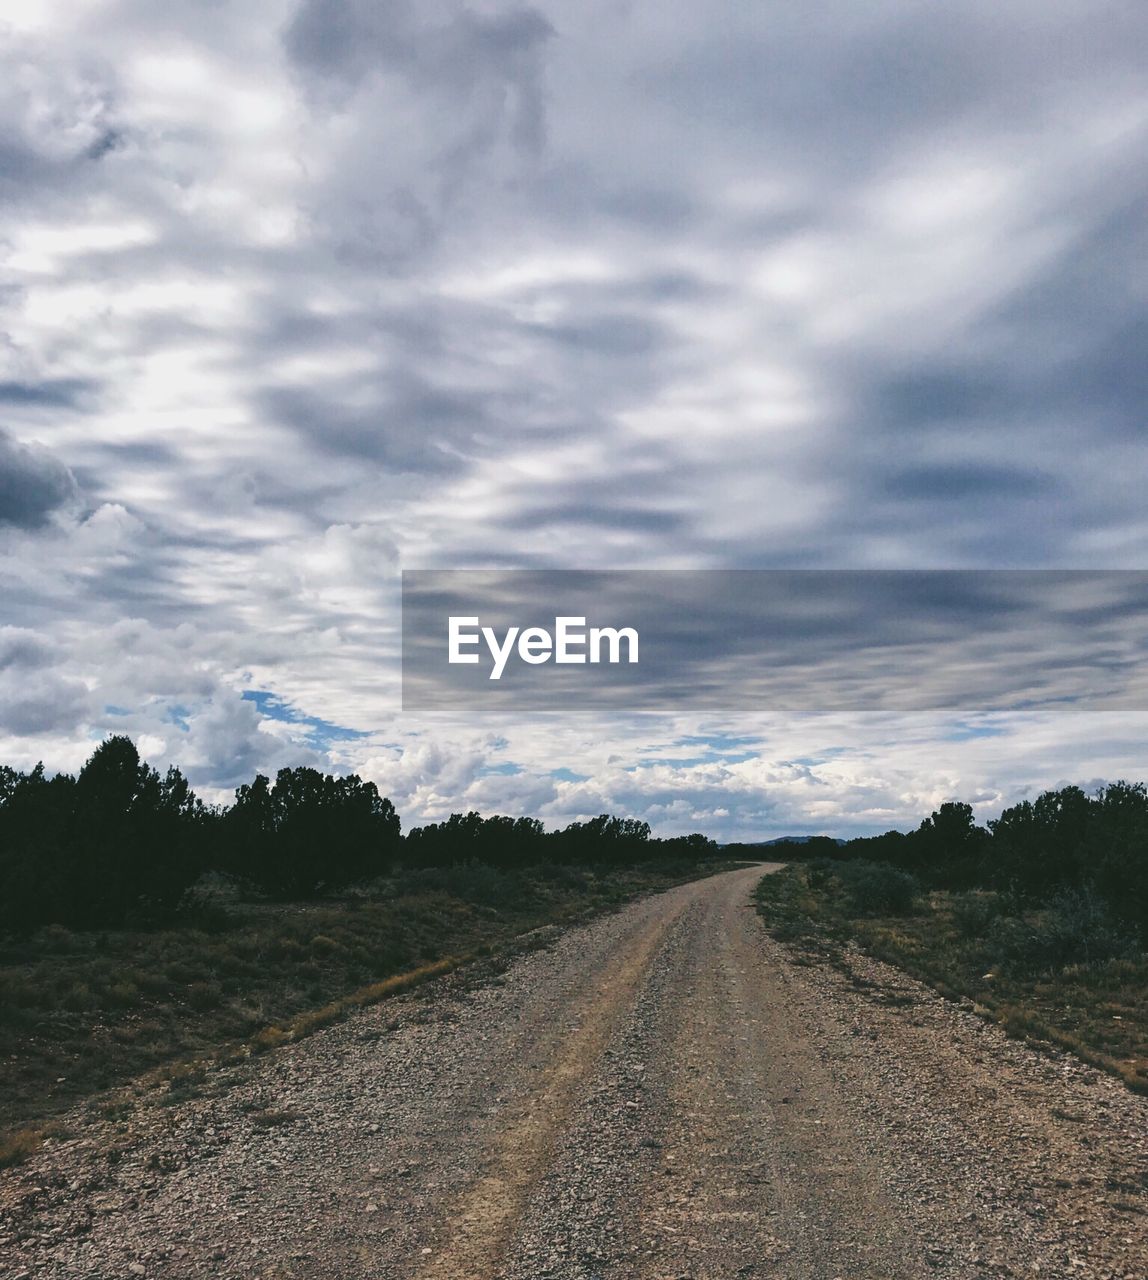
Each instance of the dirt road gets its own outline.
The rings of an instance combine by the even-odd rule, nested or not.
[[[104,1120],[4,1176],[0,1195],[0,1270],[15,1278],[270,1277],[304,1280],[661,1280],[758,1277],[810,1280],[902,1280],[909,1277],[1148,1277],[1148,1102],[1072,1059],[1041,1055],[877,962],[854,956],[851,972],[799,965],[764,933],[749,901],[760,867],[676,888],[568,933],[486,982],[461,975],[367,1011],[300,1044],[212,1077],[205,1095],[170,1107],[141,1102],[132,1117]]]

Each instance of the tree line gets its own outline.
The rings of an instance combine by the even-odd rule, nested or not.
[[[130,737],[113,735],[98,746],[77,775],[47,776],[41,764],[27,773],[0,765],[0,930],[23,932],[53,922],[76,928],[143,925],[167,919],[181,907],[191,886],[207,872],[222,872],[267,895],[284,899],[313,897],[385,875],[397,866],[449,866],[474,861],[505,867],[564,862],[621,865],[657,858],[701,858],[714,852],[714,843],[700,835],[655,841],[646,823],[605,815],[549,833],[537,819],[458,814],[402,835],[399,814],[373,783],[354,775],[334,776],[306,767],[280,769],[273,782],[263,774],[238,788],[231,806],[204,805],[194,794],[180,770],[172,767],[163,775],[143,761]]]
[[[982,827],[976,823],[971,805],[957,801],[944,803],[911,832],[893,831],[840,843],[826,836],[774,846],[770,855],[788,859],[864,860],[889,865],[910,873],[925,887],[952,889],[992,889],[1009,893],[1019,902],[1040,903],[1070,892],[1090,894],[1105,904],[1112,916],[1132,926],[1148,941],[1148,790],[1144,784],[1117,780],[1088,793],[1075,785],[1054,789],[1010,807]],[[727,846],[727,852],[747,851],[753,846]]]
[[[41,765],[26,773],[0,765],[0,930],[25,931],[53,921],[77,928],[144,924],[170,917],[204,872],[222,872],[273,898],[309,898],[385,875],[396,867],[445,867],[474,862],[504,868],[552,863],[624,865],[669,858],[696,861],[716,853],[714,842],[699,834],[657,841],[645,822],[606,814],[550,832],[535,818],[458,813],[403,834],[397,810],[372,782],[301,767],[280,769],[273,782],[263,774],[239,788],[229,806],[204,805],[174,766],[163,775],[143,761],[130,738],[114,735],[97,747],[78,774],[48,777]],[[840,842],[824,836],[771,847],[769,855],[793,859],[867,860],[909,871],[927,888],[997,888],[1029,902],[1049,899],[1068,890],[1092,893],[1148,939],[1148,792],[1144,784],[1118,781],[1088,793],[1071,785],[1016,804],[981,827],[968,803],[945,802],[915,829]],[[760,846],[728,845],[726,855],[760,857]]]
[[[483,817],[476,812],[452,815],[447,822],[429,824],[411,831],[404,843],[404,863],[415,866],[443,866],[465,861],[477,861],[501,868],[549,862],[592,865],[597,863],[624,864],[642,861],[652,856],[691,859],[706,857],[716,850],[715,842],[700,834],[664,839],[653,839],[647,822],[604,814],[585,822],[575,822],[562,829],[547,833],[538,818]]]

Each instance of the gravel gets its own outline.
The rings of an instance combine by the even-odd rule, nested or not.
[[[764,932],[749,901],[760,867],[681,886],[561,935],[497,973],[489,967],[459,972],[263,1057],[209,1071],[199,1096],[181,1099],[156,1088],[118,1096],[126,1114],[92,1121],[90,1107],[66,1117],[72,1137],[56,1140],[0,1178],[0,1272],[9,1280],[115,1280],[119,1277],[464,1280],[703,1280],[741,1276],[807,1280],[1033,1276],[1136,1280],[1148,1278],[1148,1100],[1069,1056],[1016,1043],[974,1013],[856,951],[842,969],[800,963]]]

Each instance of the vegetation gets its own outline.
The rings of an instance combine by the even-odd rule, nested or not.
[[[75,928],[138,926],[171,918],[196,880],[209,870],[237,875],[259,890],[283,897],[305,895],[385,871],[394,861],[400,842],[400,824],[392,804],[356,776],[337,778],[309,768],[281,769],[273,786],[264,775],[237,790],[235,804],[226,810],[201,804],[178,769],[171,767],[163,777],[141,760],[131,739],[117,735],[99,745],[76,778],[64,774],[47,779],[41,764],[26,775],[0,765],[0,929],[22,933],[52,922]]]
[[[197,1071],[178,1064],[225,1048],[245,1054],[275,1047],[473,957],[503,955],[529,930],[576,920],[714,867],[715,845],[702,837],[655,841],[644,823],[605,815],[549,833],[534,819],[461,814],[401,836],[399,816],[373,784],[299,768],[241,786],[227,809],[204,806],[175,768],[162,776],[141,761],[131,740],[117,736],[99,746],[76,778],[0,768],[0,1094],[7,1124],[23,1126],[0,1136],[0,1163],[16,1161],[36,1147],[40,1122],[79,1099],[157,1068],[175,1074],[184,1088],[193,1086]]]
[[[297,767],[241,786],[227,808],[202,805],[177,768],[162,775],[141,761],[130,739],[115,736],[100,745],[76,777],[0,768],[0,1087],[9,1124],[25,1125],[0,1140],[0,1162],[16,1160],[36,1146],[39,1130],[28,1125],[97,1090],[232,1044],[245,1054],[274,1047],[471,957],[504,952],[514,938],[546,924],[567,922],[715,866],[716,847],[701,835],[655,841],[645,823],[604,814],[548,833],[535,818],[457,814],[402,835],[399,814],[371,783]],[[968,996],[1015,1033],[1042,1036],[1120,1072],[1135,1087],[1148,1088],[1148,799],[1144,785],[1116,782],[1089,795],[1071,786],[1022,803],[980,828],[968,804],[946,803],[913,830],[840,843],[823,837],[770,849],[794,865],[762,883],[761,906],[777,935],[834,956],[850,938],[952,995]],[[726,846],[726,859],[761,849]]]
[[[879,958],[895,964],[949,996],[968,998],[1013,1034],[1050,1042],[1121,1075],[1130,1086],[1148,1093],[1148,798],[1143,785],[1117,782],[1088,795],[1072,786],[1010,808],[985,828],[976,827],[968,804],[946,803],[912,833],[893,832],[843,843],[816,841],[777,847],[777,856],[791,860],[787,871],[763,881],[758,893],[761,910],[775,936],[800,948],[842,962],[842,943],[854,941]]]
[[[1037,905],[1063,894],[1083,894],[1100,903],[1118,927],[1148,943],[1148,790],[1143,783],[1120,781],[1102,786],[1091,796],[1073,785],[1046,793],[1007,809],[984,827],[976,826],[971,805],[959,802],[944,803],[912,833],[893,831],[840,843],[825,837],[773,844],[770,854],[784,860],[882,863],[912,874],[925,889],[993,889],[1017,904]],[[731,845],[725,851],[734,856],[754,847]]]
[[[340,899],[292,903],[242,901],[227,884],[206,886],[198,906],[179,920],[148,930],[73,931],[54,924],[0,947],[0,1091],[7,1123],[28,1125],[90,1095],[146,1072],[230,1047],[241,1052],[259,1052],[289,1041],[469,958],[504,954],[526,932],[548,925],[570,923],[699,873],[696,863],[665,861],[618,869],[550,865],[504,870],[478,865],[400,871]]]
[[[99,745],[78,775],[47,778],[40,764],[27,775],[0,765],[0,931],[25,934],[52,922],[74,929],[154,926],[174,919],[188,904],[188,891],[208,872],[224,873],[254,892],[282,900],[319,897],[390,873],[399,866],[450,867],[477,861],[496,867],[565,863],[623,866],[655,859],[710,856],[714,843],[699,835],[664,841],[652,840],[647,823],[605,815],[549,833],[537,819],[455,814],[446,822],[416,829],[403,841],[399,817],[390,801],[356,775],[337,777],[304,767],[280,770],[273,784],[263,774],[238,789],[231,807],[208,807],[197,799],[179,770],[171,767],[164,778],[142,761],[129,738],[116,736]]]
[[[510,867],[548,862],[579,865],[623,865],[643,862],[651,857],[696,859],[710,856],[715,848],[714,842],[699,834],[662,840],[651,840],[649,825],[636,819],[601,815],[584,823],[576,822],[559,831],[546,833],[537,818],[482,817],[477,813],[453,814],[447,822],[414,829],[404,844],[404,860],[411,866],[456,866],[461,862],[477,862],[494,867]]]

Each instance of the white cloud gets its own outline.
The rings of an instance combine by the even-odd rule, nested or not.
[[[249,5],[45,0],[13,12],[0,80],[0,621],[48,657],[30,675],[0,687],[0,750],[74,769],[100,733],[122,726],[190,768],[218,796],[245,770],[310,759],[373,774],[416,816],[463,807],[533,809],[555,820],[615,807],[645,812],[669,827],[909,821],[952,786],[993,797],[1051,779],[1137,768],[1126,728],[1016,722],[1004,736],[950,744],[936,726],[908,748],[866,726],[774,726],[752,761],[658,764],[697,724],[571,725],[560,735],[523,725],[497,750],[479,725],[431,726],[398,717],[398,568],[419,565],[613,566],[1139,564],[1143,558],[1143,261],[1144,13],[1121,5],[1098,17],[1066,3],[832,4],[816,25],[794,6],[463,3],[373,5],[365,0],[271,0]],[[317,740],[240,697],[243,689],[269,689],[306,715],[368,735]],[[786,764],[830,747],[843,751],[817,767]]]

